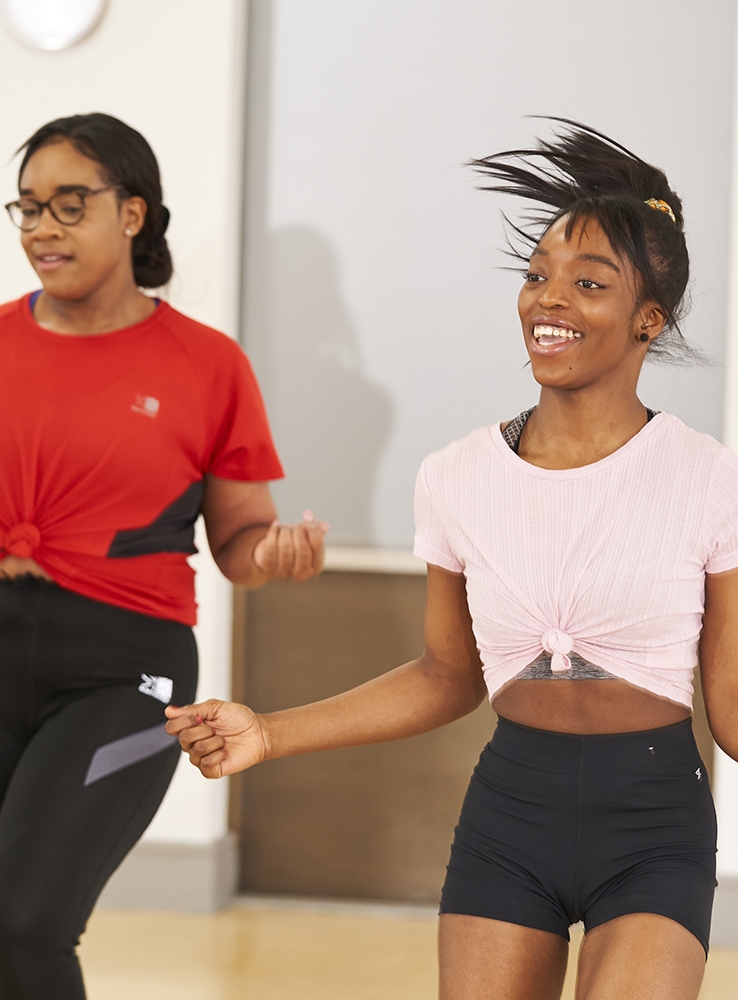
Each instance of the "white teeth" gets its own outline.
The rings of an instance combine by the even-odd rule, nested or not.
[[[537,341],[544,337],[548,338],[567,339],[571,340],[576,339],[581,339],[582,335],[581,333],[573,330],[557,326],[543,325],[536,325],[533,330],[533,335]]]

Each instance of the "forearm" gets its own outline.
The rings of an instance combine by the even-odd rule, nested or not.
[[[266,760],[320,750],[396,740],[422,733],[449,723],[473,711],[483,701],[485,693],[481,674],[450,678],[445,676],[421,657],[349,691],[319,702],[259,716],[266,747]]]
[[[254,551],[259,542],[268,534],[270,524],[258,524],[241,529],[213,556],[220,570],[226,578],[236,585],[251,588],[259,587],[269,580],[270,576],[258,567],[254,559]]]
[[[471,625],[463,576],[429,565],[425,626],[425,649],[421,657],[333,698],[287,710],[260,715],[245,705],[215,699],[198,704],[166,708],[167,732],[178,737],[182,747],[206,778],[217,778],[240,771],[266,760],[327,749],[396,740],[428,731],[453,721],[473,711],[483,700],[486,694],[483,671]],[[320,526],[314,523],[311,532]]]

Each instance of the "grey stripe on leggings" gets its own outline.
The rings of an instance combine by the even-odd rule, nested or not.
[[[176,742],[176,738],[166,733],[162,723],[103,745],[96,750],[92,757],[84,782],[84,787],[106,776],[122,769],[132,764],[148,758],[170,747]]]

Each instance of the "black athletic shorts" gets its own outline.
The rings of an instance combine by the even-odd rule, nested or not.
[[[439,911],[486,917],[556,933],[569,940],[568,926],[582,920],[586,930],[627,913],[646,912],[666,916],[685,926],[708,949],[711,913],[715,886],[716,818],[706,770],[697,750],[689,720],[671,726],[632,734],[577,736],[527,728],[500,718],[492,740],[483,751],[466,794],[451,853]]]

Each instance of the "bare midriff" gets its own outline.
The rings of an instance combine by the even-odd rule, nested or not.
[[[30,558],[22,558],[11,554],[6,556],[0,560],[0,579],[6,579],[24,575],[30,575],[52,581],[52,577],[34,560]]]
[[[691,714],[687,708],[616,679],[569,680],[526,679],[513,682],[493,699],[493,708],[497,714],[520,725],[556,732],[584,735],[636,732],[668,726],[686,720]]]

